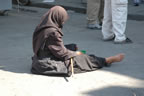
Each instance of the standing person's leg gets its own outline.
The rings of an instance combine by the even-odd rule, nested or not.
[[[115,38],[114,42],[116,43],[117,42],[121,42],[125,40],[126,40],[125,32],[127,19],[127,8],[128,0],[124,0],[120,2],[120,0],[112,0],[112,19],[113,27],[113,31],[115,34]]]
[[[111,4],[111,0],[105,0],[104,3],[105,3],[104,6],[104,16],[102,28],[103,39],[106,40],[112,39],[114,37],[114,33],[112,31],[112,14],[111,9],[112,11]]]
[[[100,1],[100,5],[99,16],[98,17],[100,25],[102,25],[102,23],[104,15],[104,0],[102,0]]]
[[[140,0],[133,0],[134,4],[134,6],[139,6],[140,2]]]
[[[99,25],[98,16],[100,5],[100,0],[87,0],[87,22],[88,28],[93,28],[98,27],[98,28],[100,27],[96,25]]]

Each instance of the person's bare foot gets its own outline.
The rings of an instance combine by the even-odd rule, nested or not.
[[[115,62],[119,62],[123,60],[125,55],[122,53],[118,54],[114,56],[111,56],[106,58],[106,63],[110,64]]]

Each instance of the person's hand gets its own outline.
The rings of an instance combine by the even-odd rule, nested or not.
[[[82,55],[83,53],[79,51],[76,51],[77,56],[78,55]]]

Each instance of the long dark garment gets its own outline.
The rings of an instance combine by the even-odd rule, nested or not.
[[[59,6],[56,6],[52,8],[42,17],[40,24],[37,26],[33,35],[33,49],[34,55],[32,59],[32,67],[31,72],[37,74],[49,75],[64,76],[70,76],[71,74],[70,59],[73,58],[74,66],[74,72],[77,73],[91,71],[101,68],[107,65],[104,58],[97,57],[93,55],[94,56],[84,55],[86,54],[81,55],[77,55],[75,51],[70,50],[65,47],[62,39],[63,33],[61,30],[63,26],[63,22],[65,22],[66,21],[68,17],[67,13],[65,9]]]
[[[38,56],[34,56],[33,59],[32,67],[31,72],[35,74],[39,74],[53,76],[70,76],[71,74],[71,70],[70,59],[64,60],[65,59],[60,59],[56,57],[50,51],[46,46],[44,49],[40,49],[38,53]],[[70,58],[73,58],[73,61],[74,73],[80,73],[92,71],[99,69],[105,66],[107,66],[107,63],[105,62],[105,58],[97,57],[95,55],[91,55],[81,54],[83,55],[78,55]],[[71,49],[73,48],[68,47]]]

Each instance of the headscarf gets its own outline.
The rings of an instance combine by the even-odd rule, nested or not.
[[[37,55],[37,53],[39,49],[42,45],[46,39],[47,38],[48,38],[50,32],[45,30],[49,28],[50,28],[54,30],[58,30],[56,31],[58,32],[62,35],[64,34],[61,32],[62,26],[63,28],[63,23],[68,19],[68,15],[66,11],[63,7],[59,6],[55,6],[51,8],[48,12],[43,15],[40,21],[40,23],[36,28],[33,35],[33,50],[35,55]]]

